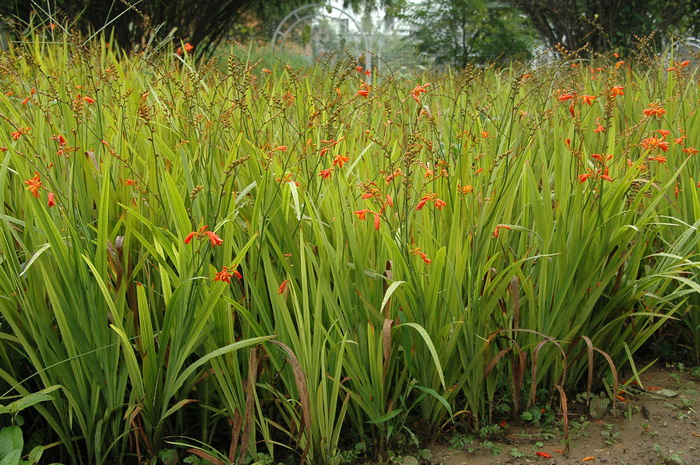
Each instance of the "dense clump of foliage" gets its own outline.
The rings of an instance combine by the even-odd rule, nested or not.
[[[0,56],[0,202],[5,207],[0,222],[0,391],[4,403],[29,398],[34,408],[24,410],[26,437],[55,446],[45,453],[74,464],[135,463],[157,456],[170,461],[177,450],[226,461],[278,462],[289,456],[314,464],[347,462],[364,450],[381,455],[394,442],[412,434],[434,438],[446,425],[474,429],[536,404],[556,409],[567,391],[605,382],[617,391],[617,370],[669,317],[697,318],[700,196],[698,76],[687,63],[664,63],[642,73],[623,57],[591,63],[573,56],[547,69],[478,69],[399,80],[390,72],[366,73],[362,62],[325,57],[309,71],[283,65],[264,70],[236,50],[225,60],[195,62],[187,51],[126,55],[107,47],[103,39],[91,43],[47,29],[47,38],[36,35]],[[697,327],[686,341],[698,341]]]

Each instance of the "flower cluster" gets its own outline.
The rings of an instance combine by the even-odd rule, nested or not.
[[[207,230],[209,225],[204,225],[197,230],[189,233],[184,240],[184,244],[189,244],[193,238],[200,240],[209,239],[212,246],[218,246],[222,244],[223,240],[213,232]]]

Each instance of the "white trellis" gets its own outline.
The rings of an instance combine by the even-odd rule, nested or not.
[[[296,8],[281,20],[274,32],[271,43],[273,48],[286,42],[291,32],[301,24],[314,19],[318,17],[318,12],[324,9],[330,12],[335,12],[340,15],[340,18],[334,17],[329,17],[332,19],[345,19],[352,23],[356,28],[361,39],[366,70],[371,71],[371,62],[369,52],[369,42],[360,24],[355,17],[343,9],[332,5],[315,4],[309,4]]]

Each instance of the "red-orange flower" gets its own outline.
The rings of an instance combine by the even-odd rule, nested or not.
[[[464,195],[469,193],[473,192],[474,189],[472,185],[467,185],[461,186],[459,184],[457,189],[459,193]]]
[[[326,179],[330,177],[333,170],[334,169],[330,168],[328,169],[324,169],[319,172],[319,176],[320,176],[324,179]]]
[[[596,122],[597,127],[596,128],[594,131],[596,133],[604,132],[605,131],[605,127],[601,124],[598,122]]]
[[[511,230],[511,227],[506,225],[497,225],[493,233],[493,237],[496,238],[500,237],[499,236],[499,230],[502,229]]]
[[[545,458],[549,458],[553,457],[549,454],[544,452],[539,451],[535,453],[537,454],[535,455]]]
[[[624,87],[619,85],[617,85],[612,87],[611,86],[610,93],[613,96],[620,96],[624,95]]]
[[[242,280],[242,275],[236,270],[230,271],[227,266],[223,266],[221,271],[215,274],[214,281],[219,281],[227,283],[231,283],[231,277],[235,277]]]
[[[12,132],[11,135],[12,139],[16,141],[24,134],[25,134],[31,130],[31,128],[30,127],[27,127],[23,128],[18,128],[17,132]]]
[[[368,212],[371,212],[371,210],[367,209],[361,209],[363,210],[354,211],[353,213],[357,216],[359,220],[365,220]]]
[[[667,151],[670,147],[670,143],[662,138],[651,137],[643,140],[640,145],[644,148],[648,150],[652,150],[657,148],[663,151]]]
[[[22,181],[27,185],[27,189],[32,193],[35,198],[39,198],[39,190],[43,187],[41,182],[39,173],[35,171],[35,176],[29,179]]]
[[[340,155],[336,155],[332,164],[336,165],[340,168],[342,168],[345,163],[349,161],[349,157]]]
[[[648,104],[649,108],[643,110],[644,115],[648,117],[655,116],[660,119],[666,112],[662,107],[657,104],[659,103],[651,103],[653,104]]]
[[[280,285],[278,290],[278,294],[284,294],[287,288],[289,280],[285,279]]]
[[[659,155],[652,157],[648,157],[648,160],[652,161],[656,161],[663,164],[663,162],[664,164],[667,160],[666,156],[660,155]]]
[[[359,95],[366,98],[369,96],[369,90],[367,89],[361,89],[356,92],[356,95]]]
[[[613,177],[612,179],[609,175],[609,169],[610,168],[606,167],[601,174],[599,169],[598,173],[601,179],[611,182],[613,181]]]
[[[584,174],[578,175],[578,178],[581,184],[585,182],[589,179],[595,176],[595,174],[590,170],[588,170],[588,172]]]
[[[416,86],[410,93],[410,97],[414,99],[417,103],[421,104],[420,98],[420,94],[422,93],[426,93],[427,91],[427,87],[431,86],[430,82],[425,84]]]
[[[218,246],[222,244],[223,240],[213,232],[209,231],[205,231],[204,233],[208,238],[209,239],[212,246]]]
[[[596,96],[586,95],[581,95],[582,102],[589,105],[592,105],[593,101],[597,98]]]
[[[575,98],[575,96],[571,94],[562,94],[558,96],[558,100],[563,102]]]
[[[194,237],[200,240],[208,238],[212,246],[218,246],[222,244],[223,240],[212,231],[207,231],[209,225],[206,225],[199,228],[198,231],[194,231],[189,233],[184,240],[184,244],[189,244]]]
[[[436,199],[434,203],[435,208],[439,210],[441,210],[445,205],[446,207],[446,202],[445,202],[440,199]]]
[[[687,154],[692,155],[694,155],[698,153],[699,151],[693,147],[687,147],[689,148],[684,148],[682,151]]]
[[[410,251],[411,254],[418,256],[427,264],[431,264],[433,260],[430,260],[424,252],[420,251],[420,248],[417,248]]]
[[[188,53],[192,51],[194,48],[194,46],[189,43],[185,43],[184,46],[184,51]],[[176,51],[177,56],[178,55],[182,55],[183,53],[183,48],[178,47]]]
[[[48,207],[52,207],[56,206],[54,193],[49,192],[47,198],[47,203]]]

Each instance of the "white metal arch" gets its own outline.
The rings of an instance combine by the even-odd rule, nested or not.
[[[323,8],[328,10],[335,11],[352,22],[359,32],[364,48],[363,53],[365,60],[365,69],[371,71],[371,62],[369,54],[369,44],[366,36],[361,26],[355,18],[355,17],[343,9],[332,5],[314,3],[301,6],[295,9],[282,19],[275,30],[271,42],[273,48],[279,43],[284,41],[288,35],[296,26],[302,22],[313,18],[317,10]],[[285,28],[285,25],[291,21],[291,24]]]

